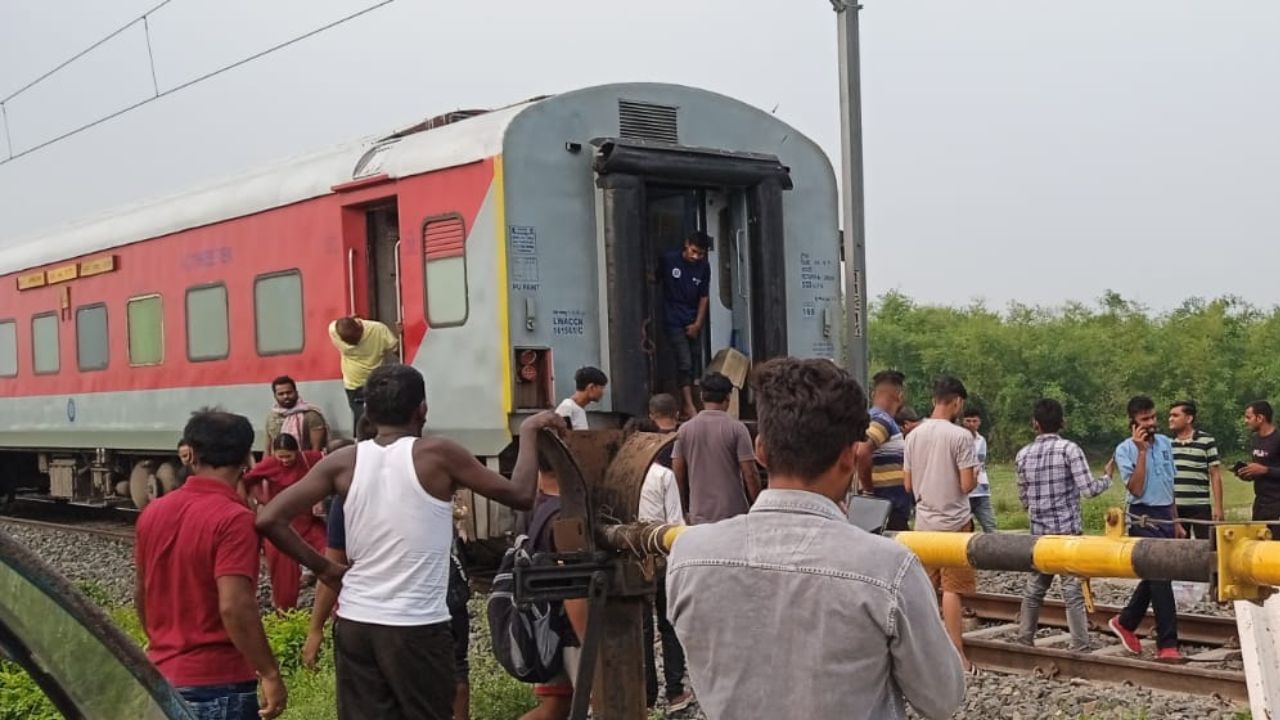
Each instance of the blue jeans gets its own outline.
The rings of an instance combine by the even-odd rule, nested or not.
[[[886,530],[891,531],[905,531],[910,529],[909,525],[914,504],[914,498],[901,485],[893,486],[875,487],[874,496],[889,500],[891,504],[891,508]]]
[[[985,496],[969,497],[970,508],[976,522],[982,529],[984,533],[993,533],[997,532],[997,525],[991,497],[989,495]]]
[[[178,692],[192,709],[197,720],[258,720],[259,707],[256,680],[241,683],[222,685],[185,687],[177,688]]]

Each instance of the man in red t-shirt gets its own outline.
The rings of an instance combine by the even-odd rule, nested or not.
[[[277,717],[286,707],[286,690],[263,630],[256,595],[259,564],[259,539],[254,529],[254,516],[236,490],[250,455],[254,432],[247,418],[216,410],[203,410],[194,414],[183,432],[194,456],[192,474],[181,488],[150,503],[137,521],[135,547],[136,582],[135,606],[149,641],[147,656],[201,717],[220,720],[251,720]],[[257,688],[259,678],[263,697],[260,716]]]

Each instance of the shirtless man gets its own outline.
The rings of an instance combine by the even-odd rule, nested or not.
[[[427,412],[422,374],[407,365],[386,365],[372,371],[365,386],[365,414],[377,429],[374,438],[325,456],[307,476],[277,496],[259,515],[256,528],[280,549],[314,571],[321,581],[340,589],[334,634],[339,718],[416,718],[450,720],[454,695],[454,651],[446,598],[453,528],[452,497],[460,487],[521,510],[532,508],[537,486],[537,433],[543,428],[564,428],[563,420],[550,411],[526,419],[520,430],[520,450],[511,482],[481,464],[470,451],[449,439],[421,436]],[[292,531],[288,520],[335,492],[343,498],[348,568],[322,556]]]

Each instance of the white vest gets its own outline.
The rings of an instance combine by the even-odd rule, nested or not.
[[[413,626],[440,623],[451,619],[446,600],[452,536],[452,504],[429,495],[420,483],[413,462],[414,437],[404,437],[385,447],[370,440],[359,443],[352,482],[344,502],[346,550],[351,567],[344,576],[337,613],[340,618],[364,623],[393,626]]]

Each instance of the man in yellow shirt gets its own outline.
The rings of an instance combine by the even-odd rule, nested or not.
[[[389,356],[399,348],[399,339],[397,333],[378,321],[349,316],[334,320],[329,327],[330,338],[341,357],[341,372],[346,393],[353,417],[353,427],[357,426],[364,410],[364,386],[372,371],[384,364]]]

